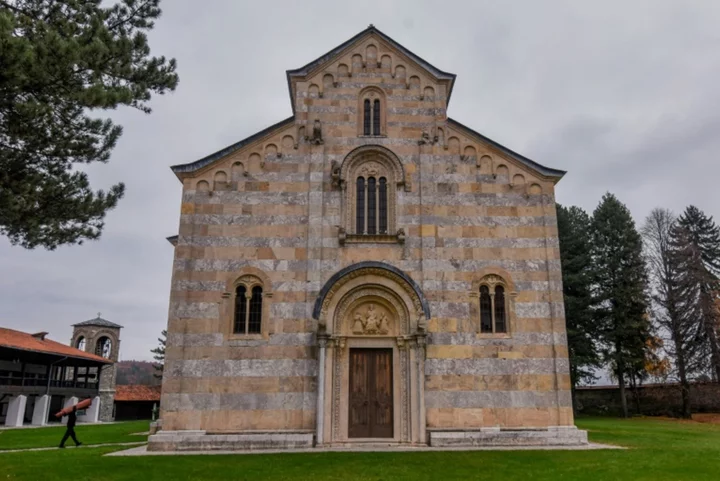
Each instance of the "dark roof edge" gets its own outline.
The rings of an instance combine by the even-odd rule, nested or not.
[[[174,235],[166,238],[167,241],[174,246],[177,246],[179,235]]]
[[[103,358],[103,361],[92,357],[88,357],[80,355],[72,355],[68,354],[49,351],[13,346],[4,345],[0,345],[0,347],[22,351],[26,352],[30,352],[39,354],[61,358],[65,358],[80,359],[98,363],[113,364],[116,362],[109,359]]]
[[[563,170],[547,167],[524,156],[514,151],[491,139],[463,124],[451,118],[448,118],[448,123],[457,127],[464,129],[500,150],[513,158],[545,176],[556,178],[558,180],[562,178],[567,172]]]
[[[222,157],[231,153],[262,137],[274,130],[287,124],[295,120],[295,116],[293,115],[256,133],[242,140],[228,146],[218,151],[200,159],[190,163],[174,165],[170,167],[175,174],[190,173],[208,165]]]
[[[102,319],[106,323],[98,322],[92,322],[96,319],[92,319],[90,320],[81,322],[81,323],[72,324],[72,327],[81,326],[86,326],[105,327],[122,329],[124,326]]]
[[[346,41],[302,67],[286,71],[289,93],[293,112],[295,112],[295,103],[292,94],[292,87],[291,76],[305,73],[319,64],[323,62],[329,61],[332,57],[363,36],[370,33],[376,33],[383,39],[397,48],[411,59],[425,68],[438,78],[446,78],[453,81],[450,86],[446,103],[449,104],[456,75],[439,69],[402,45],[372,25]]]

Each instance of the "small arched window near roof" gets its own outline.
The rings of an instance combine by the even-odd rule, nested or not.
[[[365,90],[360,95],[360,99],[359,112],[362,114],[358,120],[361,127],[358,135],[367,136],[381,136],[385,135],[385,96],[381,89],[373,87]]]

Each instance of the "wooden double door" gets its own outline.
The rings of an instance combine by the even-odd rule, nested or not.
[[[349,438],[393,438],[393,414],[392,349],[362,349],[350,348],[349,404],[348,433]]]

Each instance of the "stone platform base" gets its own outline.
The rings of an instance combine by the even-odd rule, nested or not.
[[[551,427],[544,429],[519,429],[515,430],[495,428],[485,428],[477,430],[429,430],[430,446],[435,447],[466,447],[497,446],[575,446],[588,444],[587,432],[580,430],[573,426]]]
[[[160,431],[148,437],[147,451],[216,451],[275,450],[313,448],[314,432],[295,431],[277,432],[251,432],[220,434],[207,433],[203,431]]]

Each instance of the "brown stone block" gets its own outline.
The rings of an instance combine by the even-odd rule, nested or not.
[[[425,386],[427,391],[469,391],[476,390],[475,384],[477,377],[469,375],[434,375],[430,376],[426,376],[426,382]]]
[[[552,332],[551,320],[546,318],[516,318],[513,328],[515,332]]]
[[[454,409],[450,408],[430,408],[426,410],[427,426],[431,428],[439,428],[454,427]]]
[[[259,347],[228,347],[225,357],[217,357],[221,352],[213,353],[213,356],[208,358],[220,360],[225,359],[231,359],[235,360],[246,359],[306,359],[314,357],[310,347],[306,346],[261,346]]]
[[[437,345],[431,344],[427,346],[427,359],[436,358],[441,359],[446,358],[465,359],[473,357],[473,346],[464,345]]]
[[[304,425],[303,414],[303,410],[258,410],[236,411],[205,411],[201,413],[203,429],[209,432],[230,432],[248,430],[268,430],[309,429],[310,427]]]
[[[168,321],[168,331],[172,333],[181,332],[187,334],[203,334],[216,333],[221,331],[220,325],[220,321],[216,319],[180,319],[170,318]]]
[[[311,332],[314,327],[314,323],[315,321],[307,319],[282,319],[282,332],[287,333],[298,333]]]

